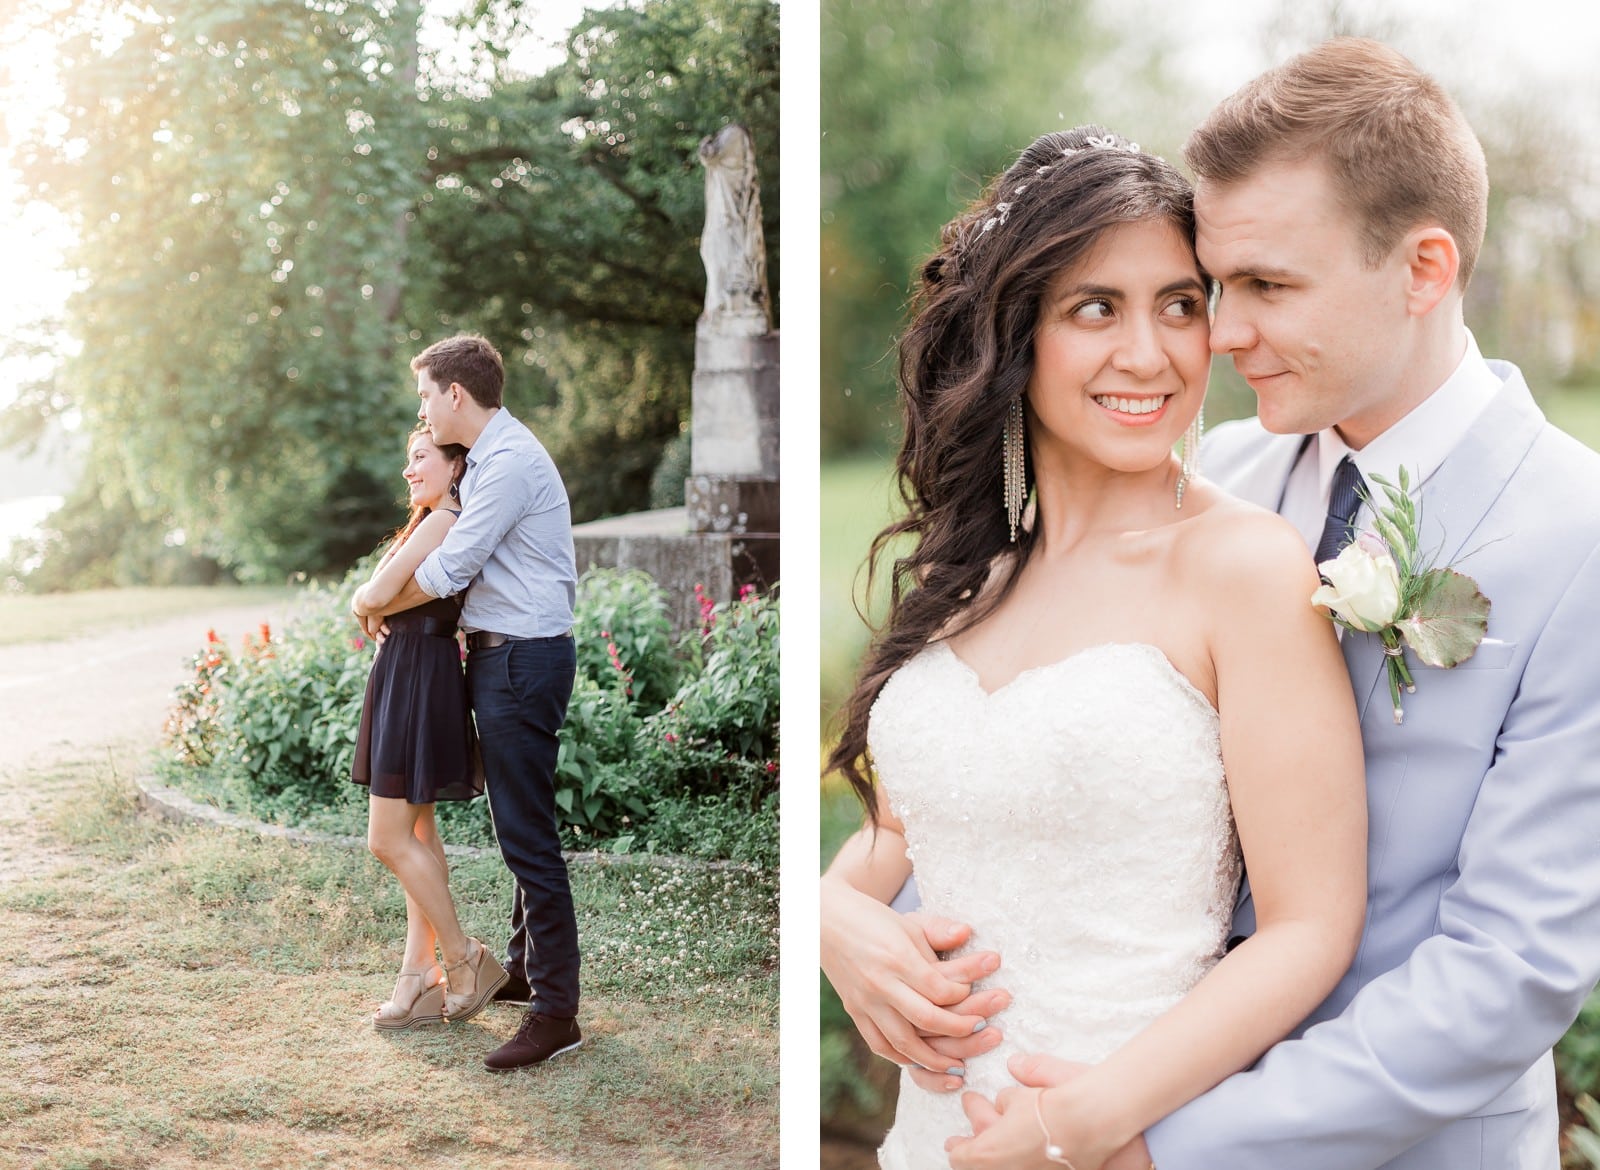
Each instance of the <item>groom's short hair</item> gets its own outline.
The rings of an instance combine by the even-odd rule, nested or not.
[[[1408,231],[1428,223],[1440,225],[1454,237],[1460,258],[1458,285],[1465,290],[1481,247],[1487,215],[1488,177],[1482,148],[1455,102],[1440,84],[1391,47],[1367,38],[1341,37],[1327,41],[1252,80],[1222,102],[1188,138],[1182,153],[1199,180],[1225,185],[1244,179],[1263,165],[1321,159],[1328,166],[1338,196],[1362,230],[1365,263],[1376,266]]]
[[[499,408],[503,401],[504,367],[501,355],[487,339],[479,335],[463,333],[434,343],[411,360],[410,367],[413,372],[426,370],[441,387],[457,382],[465,388],[477,404],[487,409]]]

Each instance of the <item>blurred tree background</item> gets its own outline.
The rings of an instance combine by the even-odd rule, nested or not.
[[[466,0],[441,19],[431,0],[147,0],[24,0],[0,31],[13,46],[43,25],[56,40],[62,107],[27,127],[13,154],[28,195],[63,212],[77,240],[67,259],[81,280],[58,322],[12,341],[12,353],[49,349],[57,359],[0,414],[0,442],[25,445],[63,417],[81,421],[88,448],[83,478],[37,540],[13,551],[12,571],[26,561],[30,589],[340,572],[397,523],[398,474],[415,405],[408,359],[430,341],[458,330],[482,331],[499,345],[508,362],[507,405],[534,428],[563,470],[577,521],[674,502],[670,472],[653,500],[652,473],[685,467],[694,323],[703,306],[701,138],[736,119],[749,125],[757,143],[771,274],[779,272],[778,11],[772,0],[651,0],[587,11],[570,32],[563,61],[532,77],[515,65],[517,44],[532,34],[542,6],[532,0]]]
[[[1456,97],[1484,144],[1493,185],[1488,240],[1468,296],[1467,317],[1485,354],[1517,361],[1552,419],[1593,446],[1600,445],[1600,159],[1588,145],[1600,131],[1600,80],[1592,70],[1600,23],[1558,24],[1553,7],[1536,0],[1513,14],[1482,1],[1457,5],[1349,0],[1173,6],[1150,0],[824,0],[822,21],[821,346],[822,496],[822,720],[827,736],[868,636],[856,608],[879,615],[882,599],[862,597],[862,558],[891,509],[890,458],[900,435],[894,384],[894,350],[916,265],[933,249],[940,228],[1037,134],[1086,122],[1104,123],[1179,164],[1184,136],[1218,100],[1263,69],[1333,34],[1369,35],[1391,43],[1438,77]],[[850,1166],[893,1116],[894,1070],[868,1056],[824,982],[823,1095],[825,1165]],[[1214,363],[1207,415],[1212,422],[1253,412],[1253,396],[1224,358]],[[859,822],[859,810],[846,790],[823,783],[823,861]],[[1568,1078],[1569,1089],[1600,1081],[1586,1074]],[[1517,57],[1519,33],[1535,46]]]

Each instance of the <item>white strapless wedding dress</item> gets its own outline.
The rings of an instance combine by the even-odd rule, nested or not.
[[[1241,870],[1221,761],[1217,712],[1154,645],[1109,643],[1028,671],[990,694],[946,643],[935,643],[906,664],[887,681],[872,710],[869,733],[872,758],[893,810],[905,826],[924,909],[973,925],[971,948],[999,951],[1002,969],[983,984],[1008,988],[1014,1002],[995,1018],[1006,1038],[996,1051],[967,1061],[966,1087],[990,1097],[1014,1082],[1004,1064],[1013,1052],[1046,1052],[1085,1063],[1101,1060],[1178,1001],[1222,956]],[[886,1170],[930,1170],[948,1165],[944,1140],[970,1131],[957,1094],[929,1094],[903,1074],[896,1120],[878,1156]]]

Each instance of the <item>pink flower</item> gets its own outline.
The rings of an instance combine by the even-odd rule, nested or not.
[[[365,645],[365,639],[361,637],[356,637],[351,640],[352,648],[357,651],[363,650]]]
[[[667,732],[664,736],[664,740],[668,743],[676,743],[678,738],[675,733]]]

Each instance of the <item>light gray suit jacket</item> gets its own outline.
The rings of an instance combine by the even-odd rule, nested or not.
[[[1558,1166],[1552,1049],[1600,977],[1600,458],[1546,422],[1515,366],[1490,362],[1505,384],[1480,419],[1419,491],[1424,546],[1472,577],[1492,603],[1487,637],[1472,659],[1448,672],[1412,664],[1417,692],[1405,697],[1404,724],[1394,724],[1379,644],[1372,635],[1345,633],[1342,644],[1361,716],[1370,820],[1368,913],[1354,966],[1299,1031],[1247,1069],[1153,1127],[1146,1136],[1160,1170],[1552,1170]],[[1276,510],[1302,439],[1267,434],[1254,419],[1218,427],[1205,450],[1206,474],[1232,493]],[[1236,934],[1253,930],[1253,909],[1246,891],[1236,912]]]

